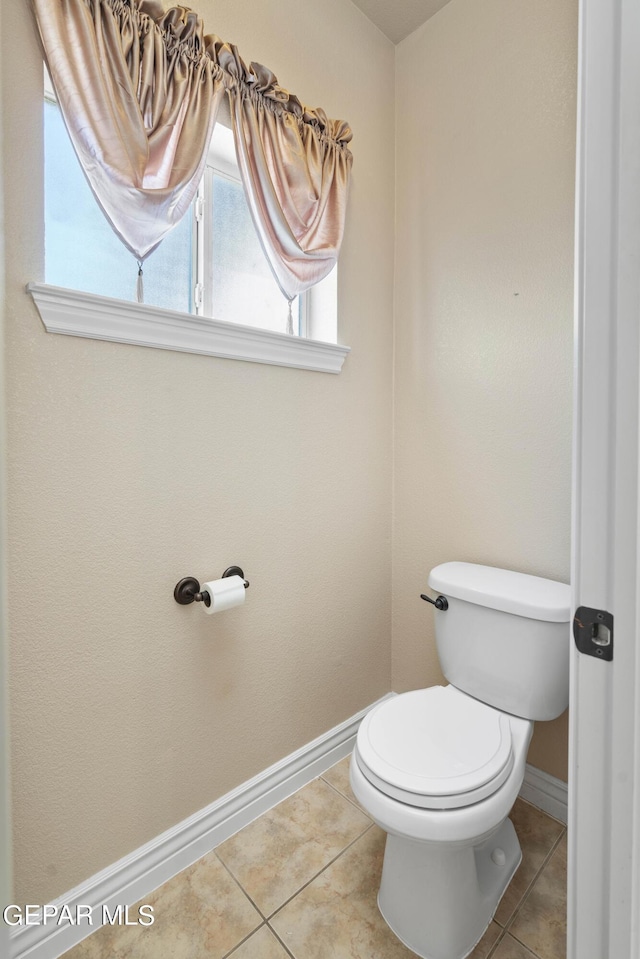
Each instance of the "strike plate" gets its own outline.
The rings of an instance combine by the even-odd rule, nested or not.
[[[614,638],[613,621],[613,615],[604,610],[600,610],[587,607],[579,607],[576,611],[573,623],[573,631],[575,643],[580,652],[610,662],[613,658],[613,642]]]

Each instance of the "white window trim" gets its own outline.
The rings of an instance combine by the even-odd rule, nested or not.
[[[254,327],[235,324],[196,315],[38,283],[29,283],[25,289],[32,296],[47,332],[118,342],[133,345],[172,350],[329,373],[339,373],[351,347],[283,334]]]

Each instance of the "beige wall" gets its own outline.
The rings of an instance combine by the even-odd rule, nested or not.
[[[349,120],[354,128],[354,179],[339,278],[340,337],[354,349],[339,377],[47,335],[23,287],[43,275],[42,212],[41,65],[25,4],[3,7],[4,140],[10,496],[10,571],[16,901],[44,902],[68,889],[387,692],[439,681],[429,610],[419,599],[431,565],[459,557],[566,579],[569,545],[572,215],[576,0],[454,0],[397,49],[397,109],[393,101],[394,49],[354,6],[342,0],[263,0],[262,4],[193,0],[210,30],[237,44],[245,58],[266,62],[303,100]],[[245,607],[214,619],[172,602],[173,585],[182,575],[216,576],[230,563],[241,563],[252,585]],[[391,517],[394,108],[397,124],[394,569],[391,622]],[[529,759],[555,775],[565,775],[566,729],[561,721],[539,728]]]
[[[395,456],[393,642],[393,687],[398,691],[440,680],[429,607],[419,599],[432,566],[456,558],[569,580],[572,339],[572,255],[577,18],[577,0],[452,0],[435,17],[398,46],[396,83],[397,175],[395,310]],[[565,718],[538,726],[528,760],[557,777],[566,778],[566,725]]]
[[[276,0],[239,4],[232,0],[193,0],[209,31],[238,44],[243,57],[264,62],[306,102],[352,122],[355,164],[348,225],[339,275],[340,338],[354,349],[340,377],[46,334],[23,284],[43,277],[41,65],[27,4],[6,5],[1,56],[6,101],[7,329],[10,480],[12,683],[16,901],[47,902],[372,702],[390,689],[391,390],[393,231],[393,139],[380,133],[393,128],[393,48],[354,6],[341,0]],[[240,563],[252,585],[244,608],[213,618],[173,602],[173,586],[185,574],[216,578],[230,563]]]

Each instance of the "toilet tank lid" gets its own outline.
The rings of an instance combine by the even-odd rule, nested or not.
[[[455,598],[497,610],[547,622],[570,622],[571,593],[569,585],[552,580],[508,570],[462,562],[448,562],[435,567],[430,573],[428,581],[430,588],[450,598]]]

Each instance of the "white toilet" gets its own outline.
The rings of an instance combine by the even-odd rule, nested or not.
[[[570,588],[565,584],[496,568],[452,561],[434,568],[429,577],[429,586],[440,594],[434,614],[437,646],[443,673],[451,684],[404,693],[382,703],[367,715],[359,729],[351,764],[351,784],[356,797],[380,827],[388,833],[378,903],[382,915],[397,937],[423,959],[462,959],[471,952],[487,928],[507,886],[521,861],[520,845],[508,815],[521,788],[534,720],[551,720],[567,709],[569,694]]]

